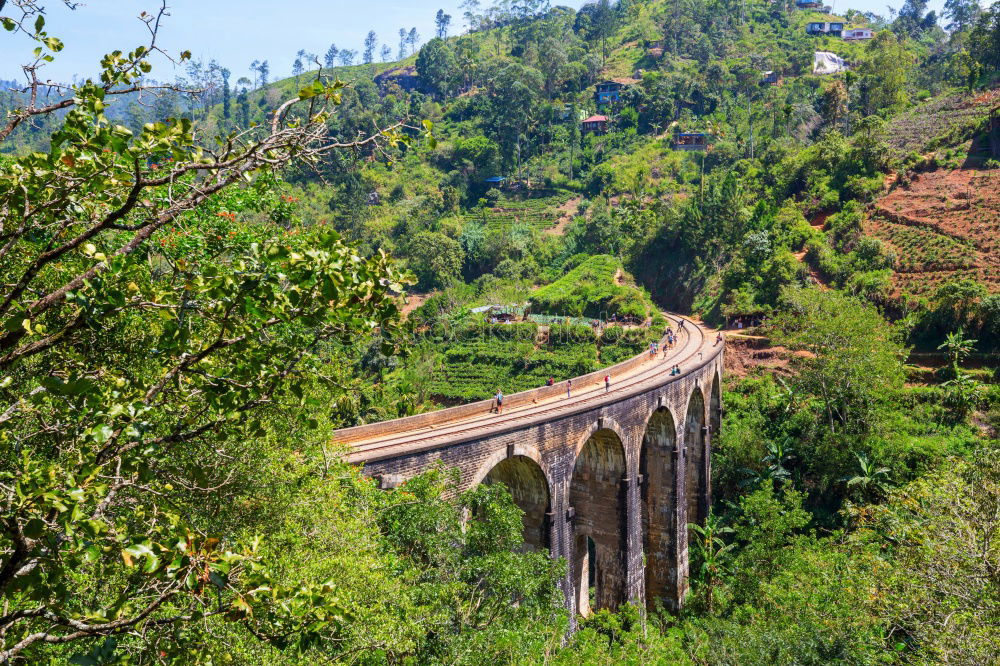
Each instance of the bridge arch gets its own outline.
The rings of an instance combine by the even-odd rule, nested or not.
[[[721,379],[718,372],[713,372],[712,386],[709,399],[709,414],[710,432],[713,437],[721,431]]]
[[[707,431],[705,415],[705,399],[702,390],[696,386],[689,397],[685,416],[684,427],[685,493],[687,497],[687,507],[686,518],[688,523],[703,523],[707,513]]]
[[[623,439],[617,431],[607,427],[602,427],[593,430],[583,442],[576,457],[571,477],[569,499],[573,514],[571,574],[579,614],[588,615],[592,609],[615,608],[626,601],[627,589],[626,555],[627,551],[625,485],[623,481],[626,474],[626,454]],[[590,599],[590,588],[594,588],[593,605]]]
[[[548,515],[551,510],[551,494],[550,487],[541,468],[534,460],[525,456],[515,455],[500,462],[487,473],[483,480],[485,484],[503,483],[509,490],[515,503],[522,511],[524,549],[528,551],[546,551],[550,545],[550,538],[548,526]]]
[[[645,588],[647,607],[654,608],[656,598],[663,599],[669,608],[676,608],[680,600],[677,586],[679,565],[677,544],[678,524],[678,480],[677,467],[678,459],[676,422],[670,410],[661,406],[653,412],[648,419],[640,450],[639,469],[642,476],[641,497],[641,507],[643,550],[645,557]]]

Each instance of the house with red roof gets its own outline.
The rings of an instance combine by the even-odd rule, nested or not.
[[[581,122],[581,132],[584,133],[592,132],[600,134],[603,134],[607,132],[609,120],[607,116],[601,115],[593,115]]]

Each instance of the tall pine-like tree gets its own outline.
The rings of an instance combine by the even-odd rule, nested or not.
[[[372,64],[374,60],[374,56],[377,45],[377,34],[372,30],[370,30],[365,39],[364,43],[363,60],[364,64]]]
[[[333,67],[337,59],[339,52],[339,50],[336,44],[331,44],[324,57],[324,63],[327,68]]]
[[[451,16],[447,14],[440,8],[435,15],[436,36],[442,39],[446,39],[451,20]]]
[[[220,73],[223,80],[223,116],[227,121],[231,116],[231,90],[229,80],[230,82],[231,71],[227,68],[221,68]]]
[[[356,56],[357,52],[351,49],[344,49],[340,51],[339,56],[342,65],[346,67],[352,65]]]

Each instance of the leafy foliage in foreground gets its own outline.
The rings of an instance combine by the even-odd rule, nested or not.
[[[337,148],[325,139],[323,105],[336,104],[339,85],[308,87],[288,108],[312,99],[299,123],[276,118],[270,126],[210,153],[196,144],[190,120],[146,124],[138,134],[107,120],[104,99],[122,87],[139,85],[151,47],[140,47],[127,54],[116,52],[103,59],[100,83],[90,79],[78,84],[49,150],[14,159],[0,168],[0,210],[5,235],[0,264],[5,279],[0,307],[0,395],[6,407],[0,417],[0,593],[3,597],[0,662],[42,659],[47,647],[155,630],[158,639],[199,626],[207,618],[223,618],[243,625],[248,634],[283,648],[305,649],[341,631],[343,607],[323,582],[277,581],[260,558],[260,543],[249,534],[235,535],[215,494],[222,487],[253,485],[252,443],[267,436],[266,412],[303,401],[306,370],[319,364],[324,351],[389,324],[398,313],[393,298],[406,280],[384,255],[364,259],[334,233],[317,228],[302,236],[274,224],[261,224],[258,214],[277,209],[267,193],[274,178],[253,176]],[[32,35],[43,50],[59,51],[38,14]],[[10,127],[56,109],[30,107],[12,119]],[[223,196],[239,182],[252,184],[239,195]],[[394,140],[387,133],[353,146]]]

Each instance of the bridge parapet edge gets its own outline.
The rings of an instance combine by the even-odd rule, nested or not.
[[[493,400],[490,399],[401,418],[342,429],[334,433],[333,443],[349,445],[353,442],[388,436],[459,420],[488,412],[492,408]],[[628,373],[641,366],[657,361],[645,351],[636,356],[617,364],[587,374],[572,378],[574,390],[581,389],[601,381],[606,374],[614,376]],[[553,386],[545,386],[505,396],[504,406],[508,410],[561,396],[567,388],[564,380]],[[721,345],[717,351],[698,363],[691,371],[699,369],[712,360],[721,350]],[[683,318],[671,314],[668,318],[675,325]],[[688,319],[688,325],[698,326]]]

